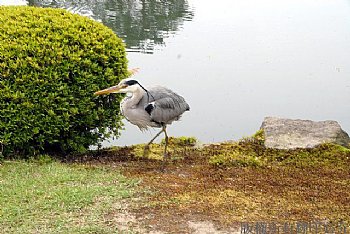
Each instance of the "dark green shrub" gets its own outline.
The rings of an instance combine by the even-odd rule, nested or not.
[[[127,62],[123,43],[110,29],[93,20],[58,9],[27,7],[0,7],[0,140],[4,145],[4,155],[18,154],[22,155],[35,153],[84,151],[91,145],[97,144],[111,133],[118,135],[118,130],[121,125],[119,113],[119,99],[115,96],[94,97],[93,92],[116,83],[127,76]]]

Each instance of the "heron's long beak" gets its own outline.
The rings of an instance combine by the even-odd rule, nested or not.
[[[98,91],[93,94],[95,95],[101,95],[113,93],[116,93],[123,88],[123,86],[117,85],[115,86],[109,87],[109,88]]]

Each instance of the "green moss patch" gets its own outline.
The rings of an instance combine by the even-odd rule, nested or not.
[[[347,167],[350,162],[350,149],[335,144],[329,143],[322,144],[317,147],[308,149],[300,149],[288,150],[270,149],[264,147],[264,141],[263,132],[259,131],[251,137],[245,138],[237,142],[231,143],[224,143],[216,145],[210,145],[203,150],[203,154],[208,154],[210,157],[209,161],[212,165],[221,167],[240,166],[267,167],[274,165],[284,166],[289,165],[300,167],[326,167],[330,166],[335,167]]]

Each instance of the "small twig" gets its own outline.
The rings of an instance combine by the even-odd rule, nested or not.
[[[131,76],[139,72],[139,68],[134,68],[127,71],[130,73],[130,77]]]

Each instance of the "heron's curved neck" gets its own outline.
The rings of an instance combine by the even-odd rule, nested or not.
[[[145,93],[145,91],[140,87],[136,88],[138,89],[133,90],[133,92],[131,92],[132,96],[126,98],[127,100],[125,104],[129,107],[133,107],[137,105],[140,101]]]

